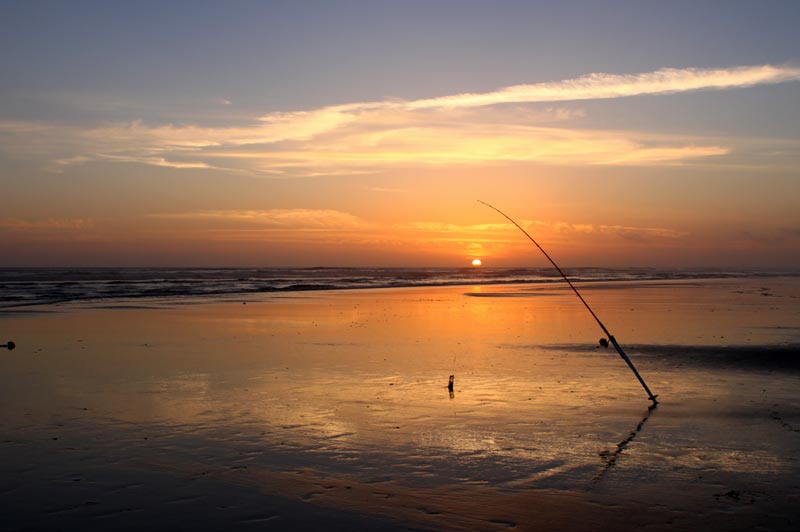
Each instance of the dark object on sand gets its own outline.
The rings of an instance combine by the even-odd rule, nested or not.
[[[16,346],[14,342],[12,341],[8,341],[7,344],[4,344],[0,345],[0,348],[6,347],[8,350],[13,350]]]
[[[652,393],[626,353],[622,349],[614,337],[600,320],[567,276],[547,253],[533,238],[529,233],[510,217],[495,207],[478,199],[478,202],[496,211],[508,220],[520,230],[544,255],[566,282],[587,309],[603,331],[608,337],[608,341],[613,345],[620,356],[626,363],[632,371],[646,392],[649,398],[654,405],[658,403],[657,396]]]
[[[454,390],[454,375],[450,375],[449,378],[448,386],[447,387],[450,392],[453,392]]]
[[[603,347],[604,348],[608,348],[609,344],[608,340],[605,338],[601,338],[599,341],[599,346]]]

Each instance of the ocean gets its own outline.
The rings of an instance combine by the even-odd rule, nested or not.
[[[307,268],[0,268],[0,308],[41,305],[79,301],[112,301],[148,298],[213,298],[263,293],[351,289],[506,284],[543,284],[563,281],[554,268],[357,268],[311,267]],[[777,272],[750,270],[720,269],[590,268],[565,268],[565,272],[574,283],[741,278],[800,277],[800,272]]]

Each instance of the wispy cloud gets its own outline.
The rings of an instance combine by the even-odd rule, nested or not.
[[[360,246],[372,247],[390,245],[399,249],[428,253],[459,255],[479,254],[500,257],[526,250],[530,246],[511,223],[481,223],[463,224],[434,221],[420,221],[396,224],[384,224],[372,222],[350,213],[331,209],[272,209],[268,210],[209,210],[153,214],[148,217],[158,222],[158,231],[151,236],[157,239],[171,237],[186,240],[201,239],[208,242],[258,242],[264,244],[285,244]],[[642,227],[556,221],[520,220],[520,224],[546,245],[580,245],[597,246],[625,242],[645,246],[671,245],[689,236],[687,233],[667,228]]]
[[[723,69],[704,69],[690,68],[684,69],[666,68],[646,73],[623,75],[595,73],[564,81],[517,85],[486,93],[468,93],[413,101],[408,104],[410,108],[418,109],[436,107],[471,107],[493,105],[501,103],[548,102],[604,99],[646,95],[670,94],[702,90],[716,90],[738,88],[800,80],[800,67],[763,65],[759,66],[745,66]]]
[[[394,226],[395,229],[416,231],[427,233],[452,233],[465,234],[485,232],[507,231],[515,229],[512,224],[505,223],[477,224],[464,225],[438,222],[411,222],[413,223],[399,224]]]
[[[627,226],[585,223],[575,223],[560,221],[520,220],[519,224],[534,235],[549,238],[555,235],[560,237],[582,235],[593,235],[597,237],[607,236],[618,237],[628,240],[675,239],[687,237],[688,233],[668,228]],[[451,234],[476,236],[481,235],[492,235],[496,237],[505,234],[511,234],[519,241],[518,229],[510,223],[497,223],[464,225],[435,222],[414,222],[393,226],[397,230],[407,230],[430,234]]]
[[[295,208],[289,209],[247,210],[242,209],[165,212],[130,219],[124,224],[96,224],[92,219],[52,218],[0,218],[0,232],[14,241],[88,241],[118,245],[123,242],[143,243],[197,242],[228,245],[233,242],[280,246],[341,246],[341,250],[393,248],[411,254],[430,253],[444,257],[478,255],[499,258],[530,251],[529,244],[511,223],[447,223],[439,221],[418,221],[406,223],[389,223],[366,219],[349,212],[333,209]],[[577,246],[597,247],[631,242],[642,248],[679,245],[691,236],[675,229],[557,221],[520,220],[520,224],[546,246],[554,246],[556,250]]]
[[[569,106],[531,109],[529,105],[740,88],[800,80],[800,67],[764,65],[721,69],[671,68],[629,75],[597,73],[561,81],[511,86],[484,93],[464,93],[410,101],[394,100],[349,103],[308,110],[269,113],[242,124],[226,127],[206,127],[198,125],[149,125],[142,122],[85,127],[19,122],[0,123],[0,147],[14,154],[37,154],[49,157],[55,169],[97,161],[142,164],[180,169],[212,169],[269,176],[330,175],[365,172],[401,165],[469,164],[504,161],[578,165],[655,165],[674,164],[731,153],[731,146],[679,135],[654,137],[642,132],[602,130],[577,127],[585,112]]]
[[[149,215],[154,218],[177,220],[199,221],[212,224],[217,223],[234,222],[260,226],[264,228],[286,229],[321,230],[325,229],[334,230],[366,228],[367,223],[354,215],[336,210],[322,209],[274,209],[270,210],[211,210],[176,213],[166,213]]]
[[[40,230],[55,231],[70,231],[90,229],[94,227],[94,222],[90,219],[56,219],[52,218],[44,219],[0,218],[0,230],[27,231],[36,231]]]
[[[203,169],[212,168],[212,166],[200,161],[196,162],[191,162],[171,161],[159,156],[150,156],[143,154],[138,156],[134,155],[117,155],[97,154],[95,158],[117,162],[139,163],[149,165],[180,169]],[[79,163],[85,162],[90,159],[85,156],[77,158]]]
[[[565,222],[556,222],[549,224],[545,224],[553,231],[560,234],[568,234],[611,235],[620,237],[629,240],[670,239],[676,239],[688,236],[688,233],[666,228],[638,227],[617,225],[591,224],[576,224]]]

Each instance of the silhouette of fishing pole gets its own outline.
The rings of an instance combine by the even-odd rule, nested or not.
[[[520,230],[544,255],[555,268],[587,309],[598,324],[608,339],[602,338],[600,341],[600,345],[607,348],[609,340],[620,356],[626,363],[632,371],[646,392],[653,405],[658,405],[657,396],[653,394],[631,360],[588,304],[567,276],[548,254],[534,239],[531,235],[509,216],[495,207],[481,200],[476,200],[480,203],[496,211],[508,220]]]

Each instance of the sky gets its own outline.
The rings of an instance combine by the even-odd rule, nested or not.
[[[800,1],[603,2],[429,1],[146,2],[0,0],[0,266],[169,266],[190,267],[373,266],[467,266],[477,257],[487,266],[547,266],[546,260],[516,228],[477,200],[491,203],[519,222],[563,266],[800,269]]]

